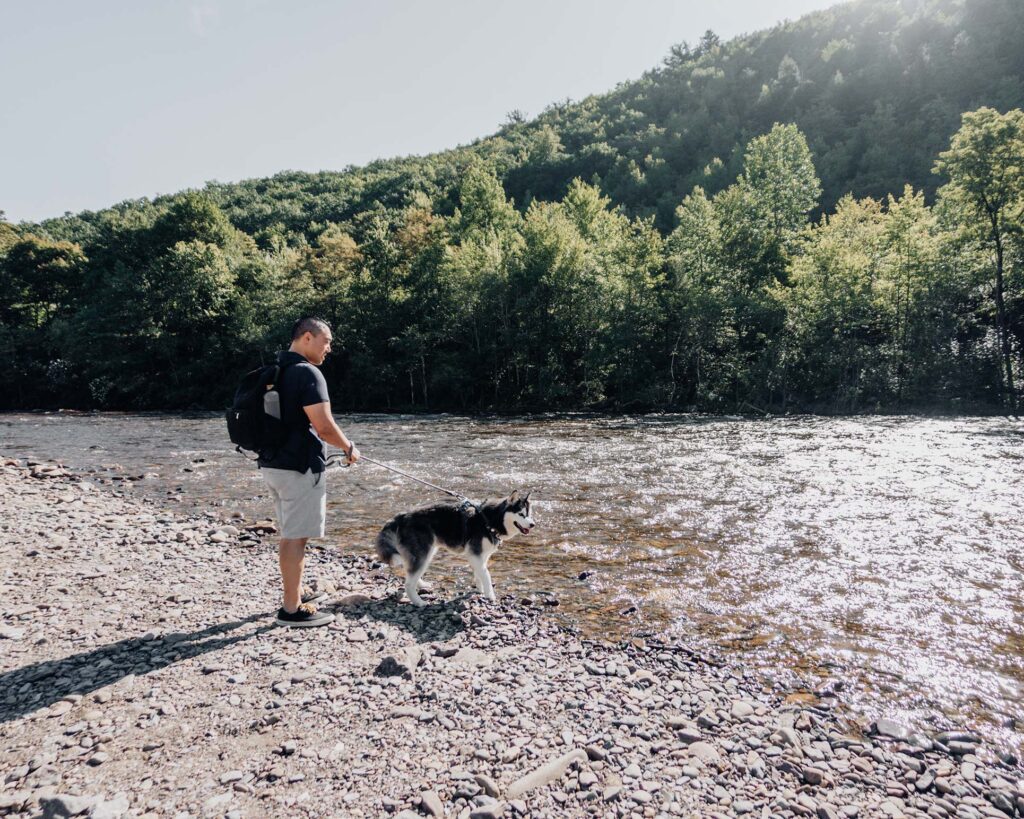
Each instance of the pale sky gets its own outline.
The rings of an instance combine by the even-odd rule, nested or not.
[[[0,204],[9,221],[30,221],[201,186],[208,180],[228,182],[291,170],[336,170],[382,158],[439,151],[494,133],[513,108],[533,117],[553,102],[606,92],[658,65],[675,42],[695,42],[708,27],[725,39],[835,4],[832,0],[337,0],[7,0],[0,5]]]

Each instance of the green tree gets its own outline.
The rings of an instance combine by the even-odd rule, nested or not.
[[[1007,309],[1007,244],[1010,235],[1021,230],[1024,213],[1024,111],[1017,109],[1002,115],[990,107],[963,114],[961,129],[953,137],[949,150],[941,153],[934,169],[951,180],[941,191],[942,195],[960,206],[962,223],[974,231],[991,248],[994,283],[992,293],[996,314],[996,328],[1001,356],[1006,405],[1016,414],[1019,400],[1015,386],[1015,367]]]
[[[887,374],[882,352],[888,334],[878,304],[885,249],[883,234],[884,215],[880,203],[873,199],[856,200],[848,196],[839,202],[835,214],[827,217],[806,237],[805,251],[794,260],[790,287],[780,291],[787,304],[787,359],[792,389],[819,407],[825,405],[834,411],[855,411],[867,401],[878,401],[886,395]]]
[[[787,255],[792,251],[795,240],[807,222],[810,213],[817,205],[821,192],[821,187],[805,137],[796,126],[775,124],[769,133],[755,138],[749,143],[744,158],[744,169],[736,188],[736,196],[741,201],[732,208],[741,211],[740,224],[749,233],[738,232],[747,248],[753,247],[766,273],[780,280],[784,277]]]

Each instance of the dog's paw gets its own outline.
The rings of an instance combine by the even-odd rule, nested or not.
[[[417,596],[410,597],[410,602],[414,605],[418,607],[423,607],[427,604],[417,595]]]
[[[429,592],[433,591],[434,587],[432,583],[422,580],[420,580],[418,584],[418,591]]]

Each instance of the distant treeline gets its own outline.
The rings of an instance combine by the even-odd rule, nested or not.
[[[344,223],[326,225],[309,245],[265,250],[230,222],[207,194],[188,193],[161,207],[106,211],[102,229],[85,245],[33,235],[6,225],[0,239],[0,340],[7,352],[8,387],[0,398],[6,407],[65,406],[127,408],[219,407],[228,399],[239,373],[287,342],[284,330],[298,313],[318,314],[332,323],[340,352],[324,366],[338,407],[345,410],[448,409],[671,408],[850,411],[935,405],[1017,407],[1024,342],[1024,112],[972,111],[934,167],[947,179],[933,208],[913,189],[883,201],[845,197],[832,214],[810,223],[821,189],[806,141],[795,125],[778,126],[749,143],[737,181],[710,198],[699,186],[677,208],[675,228],[665,237],[649,218],[631,218],[614,209],[598,188],[576,179],[560,202],[533,202],[524,214],[515,209],[491,168],[472,163],[461,177],[454,213],[440,216],[425,195],[402,209],[374,209]]]
[[[299,313],[319,313],[333,323],[340,351],[324,365],[339,410],[655,409],[851,411],[910,408],[1008,408],[1019,403],[1024,326],[1022,292],[1024,5],[1017,0],[862,0],[724,44],[710,31],[696,44],[676,47],[660,68],[605,95],[554,105],[532,121],[515,111],[497,134],[453,151],[316,174],[288,173],[29,224],[0,223],[0,345],[9,373],[0,408],[81,407],[168,409],[223,406],[239,374],[287,343],[286,329]]]

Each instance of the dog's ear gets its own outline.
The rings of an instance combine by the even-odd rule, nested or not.
[[[511,503],[517,503],[520,499],[520,495],[519,490],[513,490],[513,492],[509,495],[508,500]]]
[[[524,496],[522,498],[523,502],[527,502],[528,501],[531,494],[532,494],[532,490],[528,490]]]

